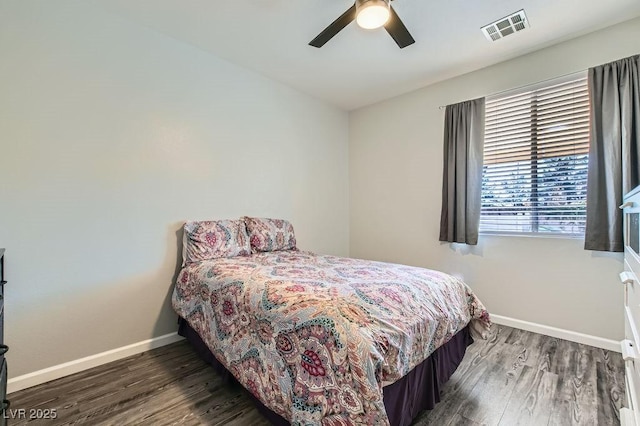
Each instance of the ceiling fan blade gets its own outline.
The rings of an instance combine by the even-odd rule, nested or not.
[[[386,30],[394,40],[401,49],[412,44],[416,42],[411,35],[408,30],[392,7],[391,6],[390,11],[391,16],[388,21],[385,25]]]
[[[356,8],[355,4],[346,11],[338,18],[326,28],[316,37],[308,44],[310,45],[319,48],[321,47],[337,34],[339,32],[356,18]]]

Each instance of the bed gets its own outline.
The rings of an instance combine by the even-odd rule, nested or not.
[[[489,314],[469,287],[457,278],[438,271],[393,264],[317,254],[296,250],[292,227],[285,221],[279,221],[267,232],[244,217],[249,232],[242,233],[242,224],[222,232],[219,225],[185,225],[185,264],[178,276],[172,299],[173,307],[180,317],[182,333],[222,371],[228,372],[249,391],[274,423],[339,425],[358,424],[408,424],[420,410],[432,407],[439,399],[439,388],[454,371],[472,340],[470,334],[483,335],[490,327]],[[236,240],[238,232],[240,242],[224,256],[212,257],[206,250],[220,241]],[[277,230],[290,229],[290,236]],[[244,238],[251,242],[248,250]]]

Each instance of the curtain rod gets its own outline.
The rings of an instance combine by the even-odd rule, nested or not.
[[[483,96],[486,97],[484,98],[497,96],[506,93],[526,88],[532,86],[551,81],[568,77],[582,73],[587,72],[586,68],[585,70],[581,70],[554,77],[535,82],[527,84],[514,88],[504,90],[487,95]],[[442,105],[437,108],[442,109],[446,108],[447,105]]]

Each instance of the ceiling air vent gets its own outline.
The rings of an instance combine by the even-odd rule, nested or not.
[[[506,17],[482,27],[481,29],[486,38],[491,41],[495,41],[514,33],[523,30],[529,26],[524,10],[521,10]]]

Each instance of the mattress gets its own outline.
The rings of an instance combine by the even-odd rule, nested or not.
[[[412,422],[422,411],[433,409],[440,400],[440,392],[444,384],[448,381],[459,365],[465,355],[466,349],[473,341],[469,331],[469,327],[465,327],[447,342],[435,350],[429,357],[410,372],[394,383],[383,388],[385,410],[391,426],[409,426]],[[231,373],[217,360],[201,337],[189,325],[184,319],[179,318],[179,325],[178,334],[186,338],[198,354],[218,372],[224,382],[230,384],[238,383]],[[275,426],[289,426],[290,422],[268,408],[259,400],[249,393],[259,411]]]
[[[294,251],[280,251],[206,261],[187,265],[179,274],[172,300],[174,309],[201,337],[217,360],[247,389],[268,408],[293,424],[390,424],[384,405],[383,387],[397,381],[418,366],[438,348],[467,326],[481,333],[487,330],[490,324],[487,311],[469,287],[460,280],[447,274],[422,268]]]

